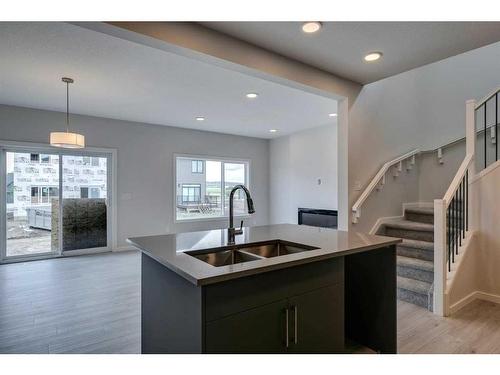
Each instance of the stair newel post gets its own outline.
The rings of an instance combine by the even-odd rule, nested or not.
[[[447,312],[446,295],[446,277],[447,273],[446,246],[446,213],[447,205],[445,199],[436,199],[434,202],[434,280],[433,303],[433,310],[435,314],[442,316],[446,316]]]

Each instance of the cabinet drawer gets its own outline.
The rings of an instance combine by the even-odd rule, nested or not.
[[[344,257],[339,257],[307,264],[245,277],[204,287],[205,305],[205,321],[210,322],[243,311],[284,299],[333,284],[344,284]]]

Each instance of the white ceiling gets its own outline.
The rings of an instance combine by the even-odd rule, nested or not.
[[[72,113],[196,129],[225,133],[266,138],[272,138],[336,121],[327,115],[337,110],[337,103],[333,100],[174,54],[145,46],[70,24],[50,22],[44,23],[4,23],[0,24],[0,103],[4,104],[60,111],[65,111],[65,87],[60,78],[68,75],[76,80],[70,88],[70,109]],[[260,97],[249,101],[244,94],[248,92],[258,92]],[[196,116],[206,116],[205,122],[194,121]],[[278,133],[270,134],[268,129],[279,129]]]
[[[203,25],[267,49],[354,81],[365,84],[489,44],[500,41],[500,22],[324,22],[320,31],[313,34],[306,34],[301,31],[302,22],[204,22]],[[365,63],[362,57],[370,51],[381,51],[384,55],[382,59],[375,63]]]

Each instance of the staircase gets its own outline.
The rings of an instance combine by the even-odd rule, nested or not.
[[[377,232],[377,234],[393,237],[402,238],[403,242],[397,245],[397,291],[398,299],[427,308],[432,312],[433,294],[434,266],[434,213],[432,208],[417,207],[405,209],[403,218],[384,223]]]

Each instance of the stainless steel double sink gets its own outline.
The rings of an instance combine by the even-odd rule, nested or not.
[[[278,240],[255,244],[238,245],[234,246],[229,249],[226,248],[218,250],[197,251],[185,252],[187,254],[216,267],[224,266],[270,258],[284,255],[293,254],[318,249],[317,247],[285,242]]]

